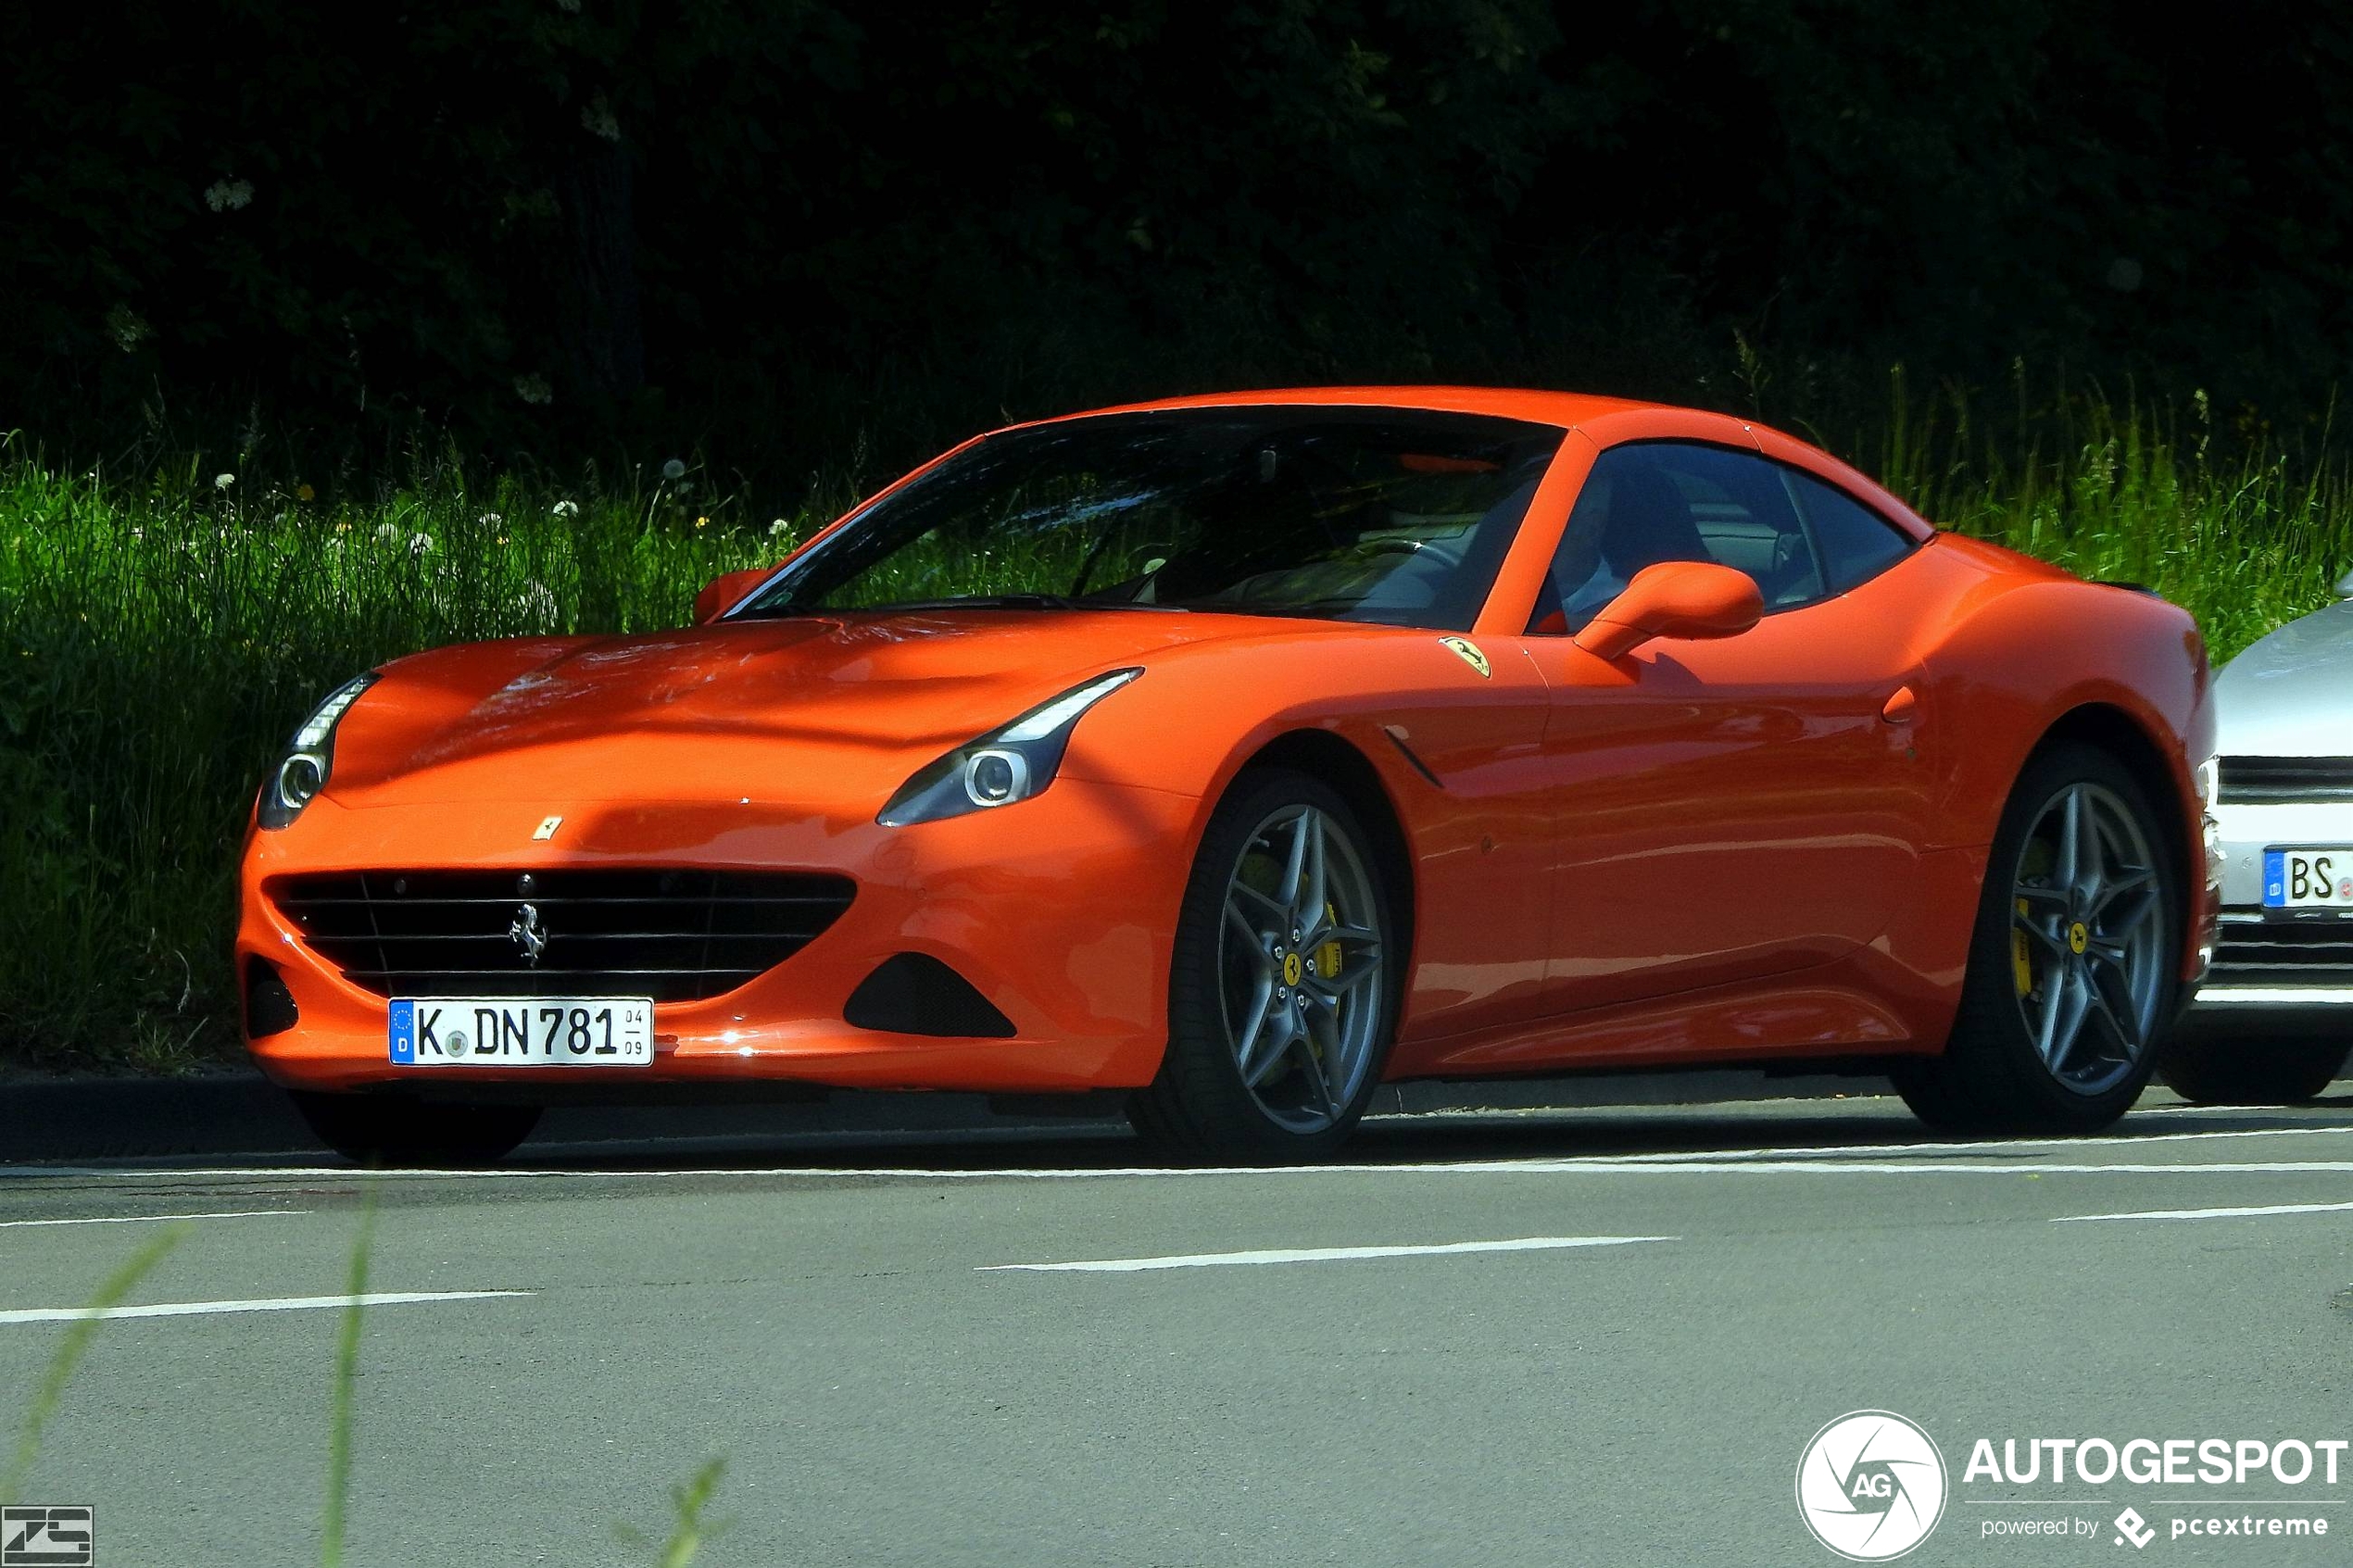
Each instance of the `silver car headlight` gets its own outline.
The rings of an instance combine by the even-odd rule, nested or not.
[[[942,756],[912,776],[883,809],[876,821],[884,826],[910,825],[1010,805],[1039,794],[1052,782],[1076,723],[1096,702],[1143,674],[1141,668],[1127,668],[1095,678]]]
[[[263,829],[276,830],[287,827],[325,786],[332,771],[334,734],[341,719],[358,698],[381,677],[371,671],[338,686],[297,731],[288,747],[264,782],[257,806],[257,821]]]

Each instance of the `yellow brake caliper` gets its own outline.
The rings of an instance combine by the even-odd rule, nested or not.
[[[1340,943],[1334,937],[1318,946],[1314,956],[1314,964],[1318,976],[1327,981],[1338,978],[1341,970],[1343,959]],[[1336,909],[1328,901],[1325,909],[1327,926],[1337,924]]]
[[[2027,934],[2014,923],[2011,935],[2012,957],[2014,979],[2018,996],[2023,998],[2030,995],[2033,987],[2033,977]],[[2026,900],[2019,899],[2016,905],[2017,913],[2022,918],[2030,915],[2030,906]]]
[[[1327,981],[1338,978],[1343,960],[1340,943],[1335,938],[1318,945],[1310,958],[1310,966],[1318,977]],[[1308,1047],[1320,1060],[1323,1055],[1323,1044],[1310,1032]],[[1337,925],[1336,908],[1327,901],[1325,911],[1327,926]]]

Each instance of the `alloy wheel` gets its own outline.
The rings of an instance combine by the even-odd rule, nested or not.
[[[2163,883],[2156,854],[2137,816],[2116,792],[2095,782],[2074,782],[2046,802],[2025,838],[2012,879],[2011,960],[2013,985],[2029,1040],[2044,1066],[2061,1085],[2078,1094],[2095,1097],[2120,1082],[2138,1066],[2157,1031],[2168,962]]]
[[[1247,839],[1228,881],[1223,908],[1218,973],[1227,1036],[1240,1080],[1270,1121],[1293,1133],[1313,1134],[1337,1123],[1360,1090],[1376,1057],[1386,985],[1376,890],[1360,851],[1339,822],[1314,805],[1288,805],[1266,817]]]

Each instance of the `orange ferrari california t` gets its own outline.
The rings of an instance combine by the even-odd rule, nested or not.
[[[773,568],[711,583],[686,630],[477,643],[393,660],[328,695],[263,783],[244,859],[238,952],[251,1052],[335,1148],[377,1161],[497,1159],[565,1099],[773,1094],[777,1085],[1125,1095],[1137,1126],[1176,1158],[1257,1162],[1324,1156],[1345,1139],[1381,1081],[1742,1062],[1885,1072],[1934,1126],[2094,1130],[2131,1106],[2210,946],[2215,900],[2204,816],[2212,733],[2204,645],[2179,608],[1935,529],[1855,470],[1782,434],[1718,414],[1548,393],[1378,387],[1193,398],[1045,420],[976,437],[897,482]]]

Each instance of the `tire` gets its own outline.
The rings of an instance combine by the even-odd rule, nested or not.
[[[527,1137],[542,1114],[536,1106],[429,1104],[393,1095],[332,1094],[295,1091],[290,1098],[312,1131],[325,1146],[354,1162],[370,1167],[470,1167],[497,1164]]]
[[[2184,1031],[2172,1041],[2158,1071],[2164,1084],[2184,1098],[2198,1104],[2251,1106],[2300,1104],[2320,1097],[2347,1066],[2353,1046],[2344,1035],[2277,1035],[2199,1024]]]
[[[1403,984],[1393,916],[1373,842],[1343,797],[1319,781],[1299,772],[1272,769],[1245,772],[1212,814],[1178,916],[1170,984],[1168,1045],[1154,1082],[1131,1101],[1130,1118],[1146,1139],[1172,1157],[1190,1162],[1293,1163],[1327,1158],[1346,1141],[1378,1086],[1393,1038]],[[1324,897],[1314,886],[1320,862]]]
[[[1894,1074],[1898,1091],[1920,1120],[1941,1130],[2090,1133],[2110,1125],[2136,1102],[2162,1051],[2165,1030],[2176,1014],[2183,924],[2182,856],[2142,787],[2111,754],[2071,742],[2040,751],[2020,773],[1992,847],[1955,1026],[1944,1055],[1907,1062]],[[2074,810],[2079,858],[2071,877],[2063,859],[2070,810]]]

